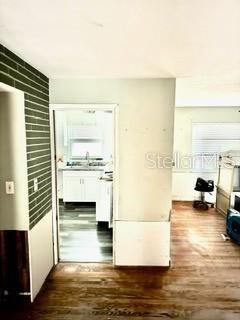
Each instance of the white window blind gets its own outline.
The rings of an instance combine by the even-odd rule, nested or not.
[[[87,152],[88,152],[90,157],[101,157],[102,155],[102,145],[101,141],[89,142],[83,140],[81,141],[77,141],[79,142],[74,141],[71,146],[71,155],[73,158],[84,157],[85,157]]]
[[[95,125],[82,125],[80,126],[69,126],[68,129],[68,137],[71,139],[100,139],[102,135],[101,128]]]
[[[195,169],[210,170],[217,170],[216,165],[216,161],[214,164],[213,157],[218,158],[218,154],[230,150],[240,150],[240,123],[194,123],[192,126],[192,153],[195,159],[196,159],[195,164],[196,163]]]

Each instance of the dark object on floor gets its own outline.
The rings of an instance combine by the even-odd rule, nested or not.
[[[199,177],[198,176],[194,190],[198,191],[201,193],[200,196],[200,200],[195,200],[193,203],[193,207],[196,208],[204,210],[208,210],[209,206],[214,207],[214,204],[209,202],[205,201],[205,192],[211,193],[214,189],[214,181],[212,180],[205,180]]]
[[[227,210],[226,230],[227,232],[227,233],[232,240],[238,244],[240,244],[240,212],[234,209],[231,208]]]
[[[240,197],[236,195],[235,194],[234,201],[234,208],[235,210],[240,212]]]

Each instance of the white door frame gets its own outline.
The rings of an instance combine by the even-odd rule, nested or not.
[[[113,264],[115,264],[115,233],[114,222],[118,216],[118,196],[119,192],[118,183],[118,174],[119,170],[118,157],[119,152],[118,139],[118,122],[119,104],[108,104],[86,103],[80,103],[78,104],[50,104],[50,122],[51,144],[51,152],[52,174],[52,199],[53,221],[53,233],[54,255],[54,262],[56,265],[59,261],[58,234],[59,230],[58,219],[58,210],[59,212],[57,197],[57,177],[55,153],[55,132],[54,113],[55,111],[86,110],[93,110],[112,111],[114,118],[114,143],[113,162],[114,166],[113,175]]]

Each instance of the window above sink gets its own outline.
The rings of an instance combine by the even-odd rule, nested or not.
[[[72,159],[78,159],[85,158],[87,153],[89,154],[89,158],[92,159],[102,157],[102,141],[100,140],[86,139],[79,139],[77,140],[71,140],[70,148],[71,156]]]

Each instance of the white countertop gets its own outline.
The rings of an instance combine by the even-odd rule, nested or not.
[[[58,168],[58,170],[63,171],[104,171],[104,166],[87,166],[89,167],[85,166],[66,166]]]

